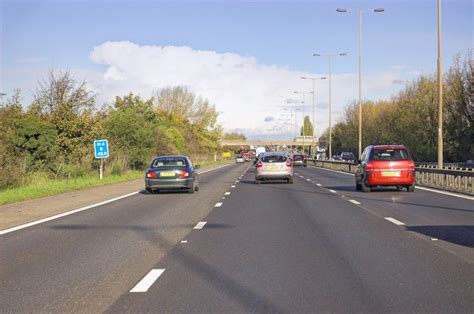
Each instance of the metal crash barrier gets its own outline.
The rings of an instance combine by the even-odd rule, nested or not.
[[[474,173],[473,169],[462,169],[457,170],[451,169],[439,169],[423,166],[416,166],[415,179],[415,185],[430,187],[442,190],[464,193],[465,194],[474,195]],[[308,165],[323,168],[346,172],[349,173],[355,173],[357,168],[357,164],[348,162],[334,161],[308,160]]]

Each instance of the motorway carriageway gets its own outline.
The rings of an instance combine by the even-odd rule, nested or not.
[[[254,184],[254,166],[246,163],[227,166],[201,175],[201,190],[196,194],[171,193],[151,195],[143,192],[106,204],[23,229],[0,235],[0,312],[207,312],[261,312],[270,313],[323,312],[459,312],[472,313],[474,308],[474,208],[472,198],[451,196],[418,189],[413,193],[388,189],[365,193],[355,191],[353,176],[317,168],[297,168],[294,184],[272,183]]]

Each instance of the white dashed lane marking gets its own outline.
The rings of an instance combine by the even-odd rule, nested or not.
[[[130,290],[131,293],[142,292],[147,292],[148,290],[158,278],[162,275],[165,270],[166,269],[152,269],[135,287]]]
[[[400,226],[404,226],[406,224],[394,218],[390,217],[384,217],[384,219],[391,222],[396,225]]]
[[[305,180],[310,181],[312,180],[308,178],[308,179]]]
[[[230,192],[225,192],[225,195],[230,195],[232,193]]]
[[[329,192],[333,193],[337,193],[335,190],[329,189]]]
[[[221,202],[217,202],[219,203],[216,203],[214,207],[220,207],[224,204]]]
[[[201,229],[205,226],[207,222],[205,221],[201,221],[200,223],[199,221],[193,229]]]
[[[323,186],[319,183],[316,183],[317,186]]]
[[[235,188],[237,186],[233,185],[232,184],[231,188]]]
[[[179,242],[185,244],[189,242],[187,240],[183,240]]]
[[[360,205],[361,203],[355,200],[349,200],[350,202],[355,204]]]

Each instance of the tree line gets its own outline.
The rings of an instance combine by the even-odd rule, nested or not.
[[[414,159],[418,161],[437,161],[438,108],[437,83],[436,75],[431,75],[421,75],[416,79],[410,82],[400,91],[388,100],[372,101],[365,100],[362,104],[363,133],[363,147],[370,144],[403,144],[408,146]],[[471,51],[463,61],[458,55],[453,64],[443,76],[443,119],[444,161],[449,162],[463,162],[474,159],[474,105],[472,101],[472,88],[474,68]],[[341,119],[333,128],[333,152],[351,151],[356,153],[358,149],[358,132],[359,110],[358,103],[354,102],[347,106]],[[328,129],[322,136],[328,139]]]
[[[197,162],[211,159],[217,150],[223,129],[217,124],[217,110],[207,100],[197,96],[184,87],[170,87],[159,90],[152,97],[145,99],[132,93],[122,96],[117,96],[113,102],[97,110],[95,96],[85,82],[77,82],[69,72],[56,73],[51,71],[48,78],[40,83],[30,106],[23,105],[19,89],[0,106],[0,189],[28,183],[28,178],[38,175],[44,175],[55,178],[67,178],[81,176],[98,170],[99,161],[94,158],[93,149],[93,140],[104,138],[109,139],[110,157],[105,160],[106,170],[113,174],[119,174],[130,169],[142,169],[148,165],[152,156],[164,154],[187,154]]]

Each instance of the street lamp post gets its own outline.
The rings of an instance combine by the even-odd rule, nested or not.
[[[303,155],[305,152],[305,130],[304,126],[305,118],[305,95],[309,92],[301,91],[294,91],[295,94],[301,94],[303,95],[302,108],[303,116],[303,120],[302,125],[303,125],[302,129],[303,145]],[[311,92],[310,92],[308,93],[313,93]]]
[[[356,11],[358,15],[359,26],[358,27],[358,48],[359,70],[359,127],[359,131],[358,129],[359,136],[358,143],[359,155],[359,159],[362,153],[362,100],[361,102],[362,96],[362,85],[361,78],[362,56],[362,13],[371,12],[368,10],[357,9]],[[378,13],[384,12],[384,8],[376,8],[370,11]],[[348,12],[348,10],[343,8],[337,8],[335,12],[344,13]]]
[[[313,56],[320,57],[327,57],[328,61],[328,65],[329,89],[329,118],[328,116],[329,122],[329,158],[331,158],[332,154],[332,108],[331,77],[331,57],[340,56],[347,56],[347,53],[331,54],[324,54],[314,53]]]
[[[315,111],[315,80],[319,79],[323,80],[327,78],[325,77],[301,77],[301,79],[311,79],[312,81],[312,96],[313,94],[312,101],[312,121],[313,125],[312,132],[312,156],[314,160],[315,154],[314,156],[315,145],[314,141],[315,133],[315,115],[314,117]]]
[[[296,142],[297,132],[297,117],[296,112],[300,110],[296,107],[295,107],[294,111],[295,123],[295,140]],[[298,104],[298,101],[294,99],[288,99],[287,98],[286,103],[290,104],[291,103]],[[293,114],[292,112],[291,114]]]
[[[438,101],[438,159],[438,168],[443,170],[443,111],[442,113],[443,107],[443,101],[442,96],[443,98],[442,83],[442,60],[441,37],[441,0],[438,0],[438,29],[437,27],[438,35],[438,56],[437,65]]]

